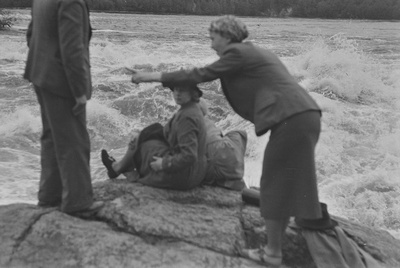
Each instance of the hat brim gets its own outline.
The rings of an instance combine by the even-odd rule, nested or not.
[[[175,88],[186,88],[188,89],[197,91],[199,93],[199,97],[202,97],[203,93],[202,90],[199,89],[197,85],[190,85],[186,86],[169,86],[169,89],[172,91],[174,91]]]

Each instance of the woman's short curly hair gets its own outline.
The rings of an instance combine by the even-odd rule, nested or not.
[[[244,23],[234,16],[230,15],[226,15],[212,22],[209,28],[209,31],[217,33],[226,38],[228,38],[233,42],[241,42],[246,38],[247,38],[249,34],[246,26]]]

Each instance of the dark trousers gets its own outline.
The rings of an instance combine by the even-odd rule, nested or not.
[[[39,205],[61,205],[61,210],[65,212],[73,212],[88,208],[92,204],[93,193],[91,181],[89,162],[90,162],[90,141],[86,125],[86,109],[81,113],[76,116],[71,112],[76,100],[61,97],[35,86],[35,90],[40,105],[43,128],[43,132],[41,138],[41,170],[40,183],[38,195]]]

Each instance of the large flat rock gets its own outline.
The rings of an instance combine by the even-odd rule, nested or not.
[[[259,208],[243,204],[240,193],[219,188],[209,187],[200,187],[187,192],[157,189],[120,180],[97,183],[94,188],[96,199],[105,201],[106,205],[95,218],[87,220],[73,217],[54,209],[44,209],[28,204],[13,204],[0,207],[0,267],[166,267],[265,267],[255,262],[238,256],[236,246],[255,247],[267,243]],[[400,267],[400,242],[386,232],[373,229],[335,217],[350,237],[384,267]],[[316,267],[308,250],[300,229],[288,228],[284,242],[284,267]]]

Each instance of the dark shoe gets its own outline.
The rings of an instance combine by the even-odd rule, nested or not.
[[[78,211],[70,212],[66,214],[70,214],[69,215],[81,218],[90,218],[94,216],[99,212],[102,207],[104,207],[104,202],[102,201],[94,201],[91,206],[88,208]]]
[[[110,179],[114,179],[119,176],[118,175],[114,170],[112,167],[112,163],[116,161],[113,157],[109,156],[109,155],[106,150],[103,149],[101,152],[101,158],[104,165],[107,169],[108,172],[107,173]]]
[[[46,209],[49,208],[58,208],[62,205],[59,203],[47,203],[41,202],[39,201],[37,205],[38,207]]]

